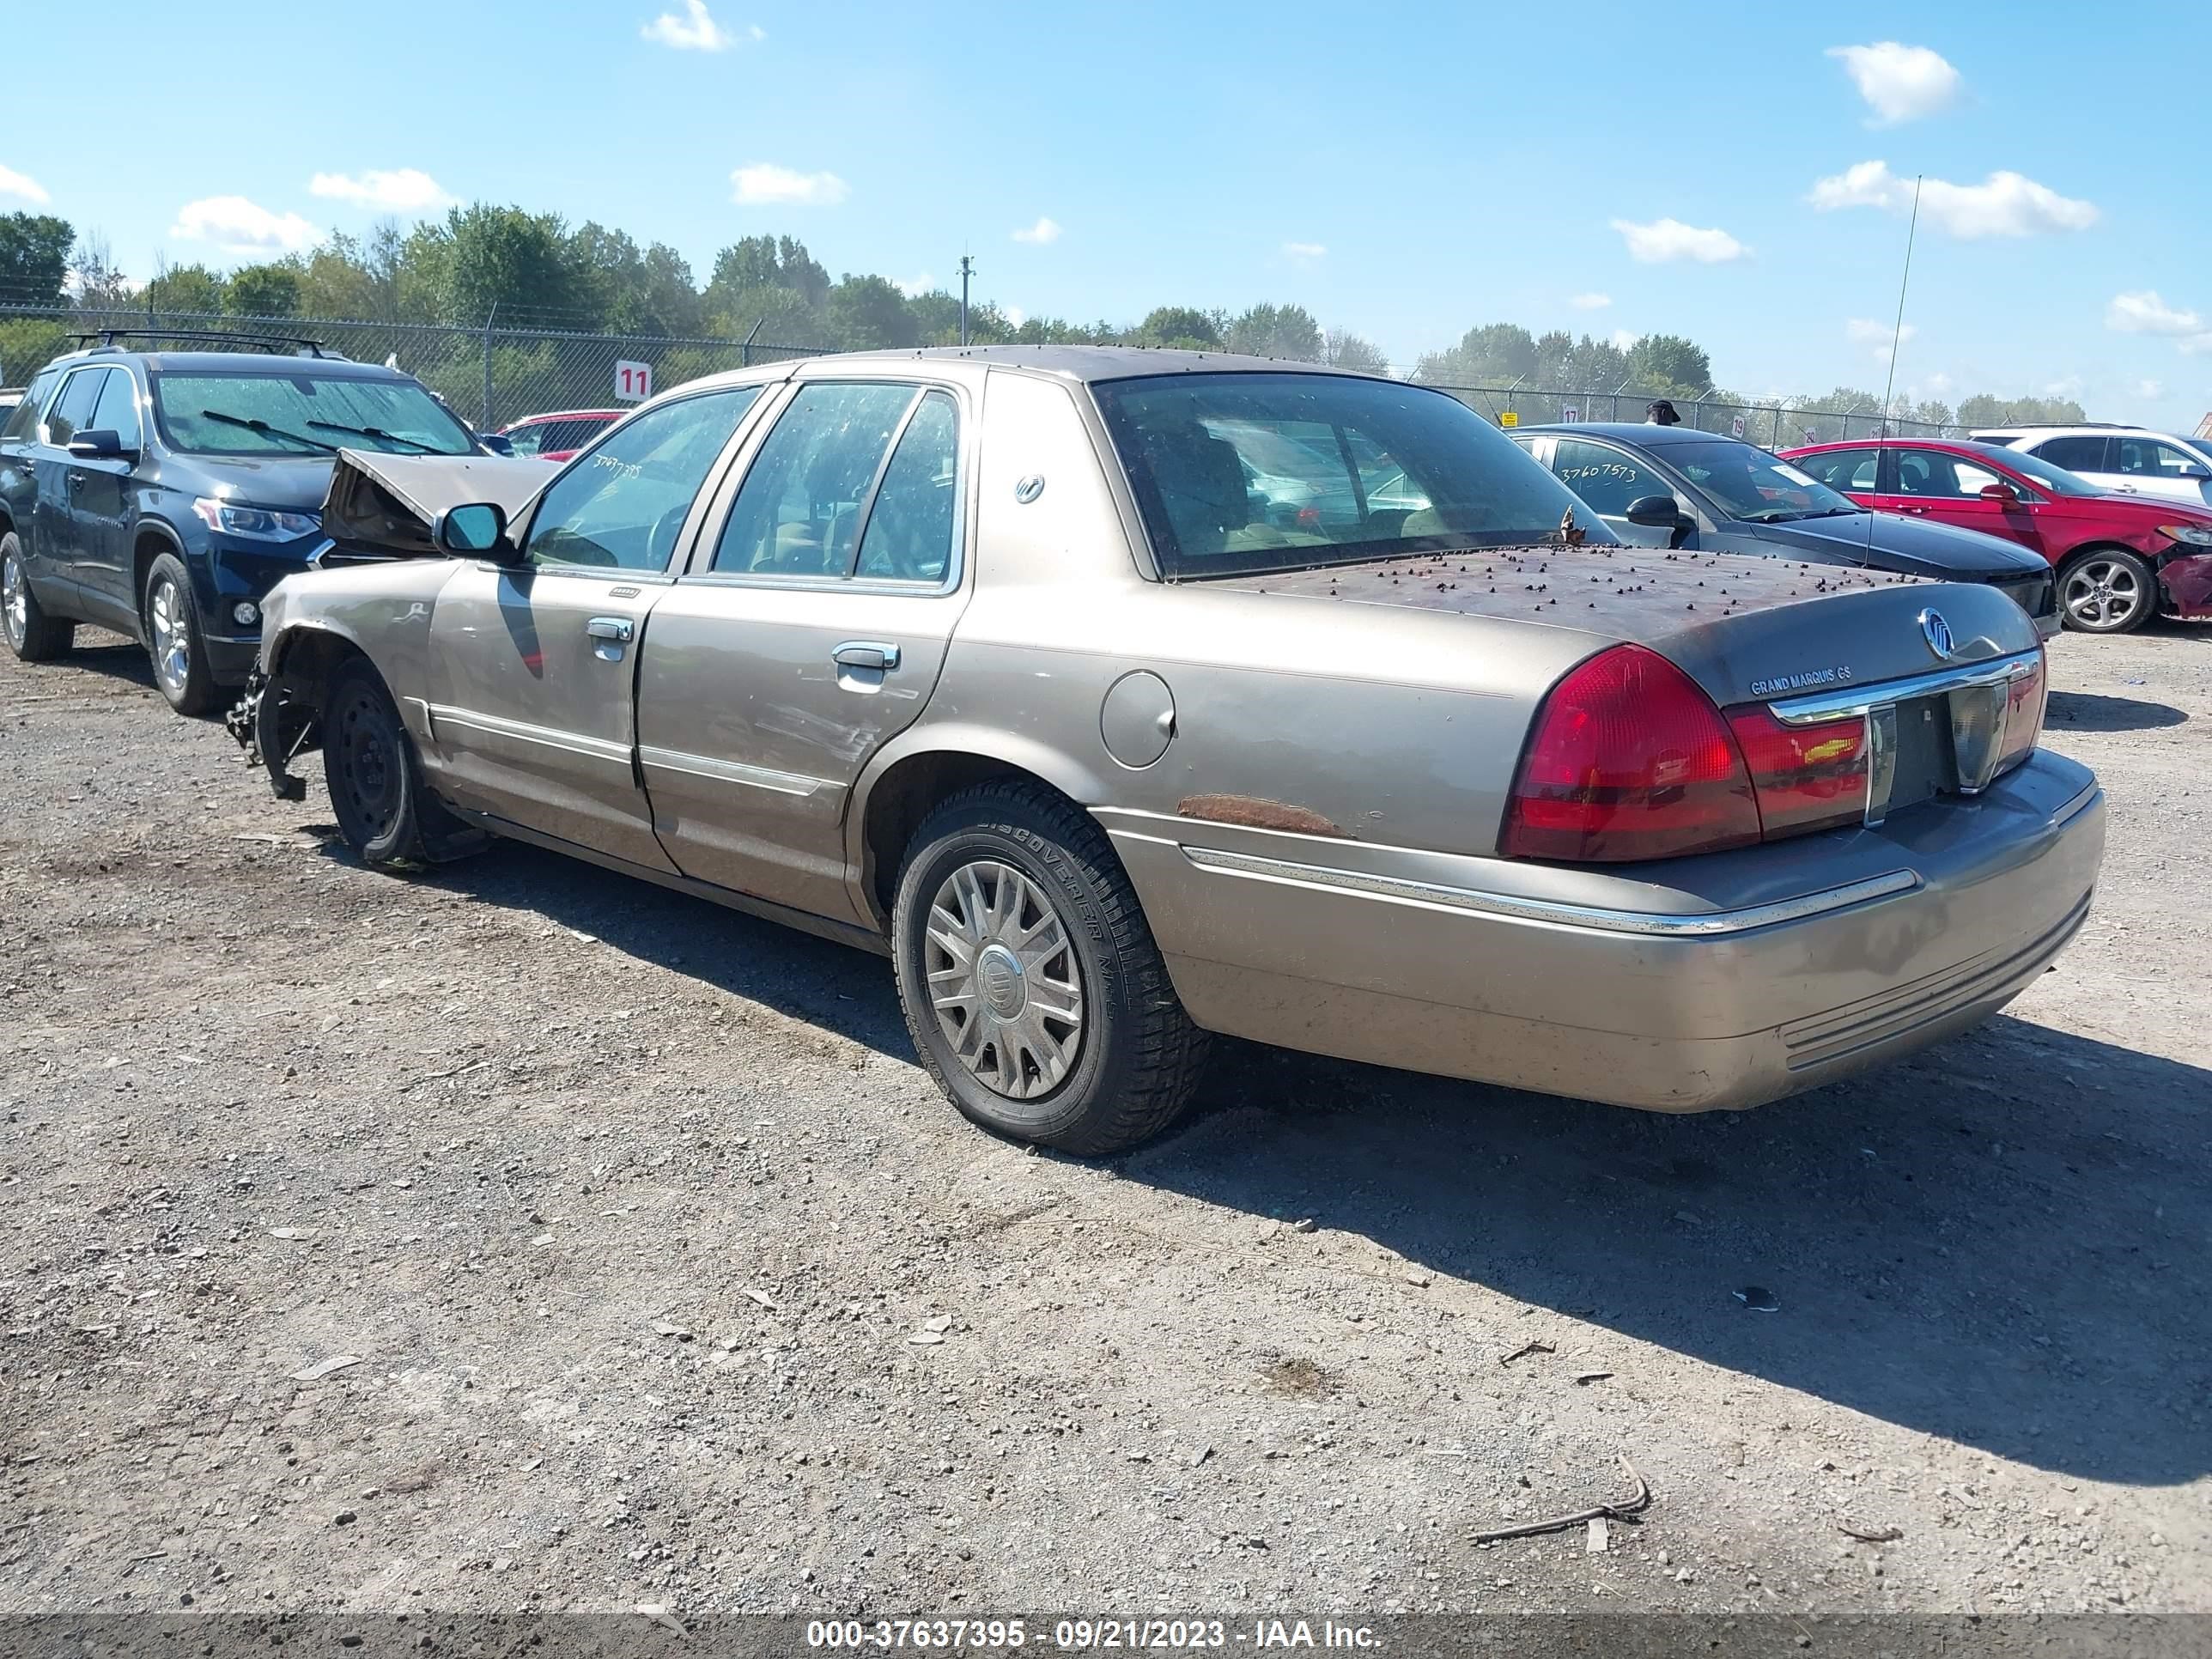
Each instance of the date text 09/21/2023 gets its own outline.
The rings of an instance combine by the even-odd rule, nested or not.
[[[1376,1634],[1370,1626],[1326,1620],[1259,1620],[1236,1627],[1218,1619],[1062,1619],[1051,1623],[1048,1646],[1061,1651],[1224,1649],[1232,1644],[1256,1649],[1368,1650],[1378,1645]],[[817,1650],[1018,1650],[1031,1644],[1048,1645],[1044,1621],[1011,1620],[913,1618],[896,1620],[810,1620],[806,1631],[807,1647]]]

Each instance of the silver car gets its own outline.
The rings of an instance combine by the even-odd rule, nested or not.
[[[2085,768],[2039,749],[2045,659],[2029,618],[1996,589],[1772,560],[1622,546],[1542,467],[1449,396],[1391,380],[1206,354],[1001,348],[832,357],[705,379],[644,404],[561,471],[349,453],[324,515],[334,555],[270,596],[259,674],[234,723],[290,794],[289,760],[314,746],[345,838],[374,863],[451,856],[509,836],[889,955],[920,1058],[962,1112],[999,1132],[1092,1155],[1130,1146],[1170,1123],[1191,1095],[1212,1034],[1668,1112],[1754,1105],[1912,1050],[1984,1018],[2033,980],[2084,921],[2102,850],[2104,799]]]

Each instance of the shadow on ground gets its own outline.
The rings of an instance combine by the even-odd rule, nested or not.
[[[2046,725],[2053,727],[2090,732],[2121,732],[2167,728],[2185,724],[2190,717],[2182,710],[2167,704],[2150,701],[2084,693],[2054,691],[2047,697]]]
[[[1896,1424],[2046,1469],[2129,1484],[2179,1484],[2212,1471],[2211,1170],[2204,1155],[2212,1073],[2002,1016],[1907,1063],[1752,1112],[1669,1118],[1237,1046],[1208,1086],[1215,1118],[1126,1160],[1124,1176],[1231,1208],[1355,1232],[1444,1273]],[[1753,1312],[1735,1292],[1755,1286],[1773,1293],[1778,1312]]]
[[[1357,1233],[1443,1273],[1914,1430],[2057,1472],[2126,1483],[2172,1485],[2212,1472],[2212,1160],[2205,1157],[2212,1073],[2002,1016],[1909,1062],[1749,1113],[1665,1117],[1225,1043],[1183,1128],[1118,1162],[1122,1176],[1209,1204]],[[884,961],[548,852],[513,843],[428,877],[447,889],[576,928],[617,949],[907,1060],[913,1055]],[[1753,1285],[1772,1292],[1779,1311],[1754,1312],[1734,1294]]]

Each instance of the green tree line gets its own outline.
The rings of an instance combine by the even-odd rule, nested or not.
[[[943,288],[911,295],[880,274],[830,274],[798,239],[765,234],[742,238],[719,251],[703,283],[677,250],[591,222],[572,227],[560,216],[477,202],[407,228],[387,221],[362,237],[337,234],[307,252],[220,273],[200,263],[158,268],[140,285],[117,270],[104,241],[52,215],[0,215],[0,305],[145,310],[228,318],[344,319],[467,328],[720,339],[827,349],[893,349],[957,343],[960,303]],[[1516,402],[1524,420],[1556,418],[1567,400],[1541,391],[1709,400],[1754,410],[1856,408],[1870,419],[1881,410],[1880,396],[1848,386],[1787,398],[1745,397],[1714,386],[1707,350],[1679,335],[1651,334],[1628,343],[1496,322],[1470,329],[1454,347],[1420,356],[1413,375],[1434,385],[1538,387]],[[1089,343],[1221,349],[1380,371],[1389,366],[1376,345],[1294,305],[1255,304],[1242,311],[1158,306],[1134,323],[1015,316],[987,301],[970,307],[969,337],[979,343]],[[2083,418],[2073,401],[1983,396],[1960,404],[1900,402],[1892,416],[1944,425]],[[555,404],[581,394],[550,347],[503,342],[494,349],[495,379],[521,404]],[[58,349],[65,331],[58,323],[0,318],[0,375],[20,374]],[[456,339],[444,359],[407,365],[459,404],[483,374],[477,347]],[[728,364],[713,355],[669,351],[658,368],[662,385]]]

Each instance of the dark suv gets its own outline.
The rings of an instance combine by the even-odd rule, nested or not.
[[[483,453],[468,428],[422,383],[397,369],[345,361],[310,341],[225,335],[210,338],[232,349],[128,350],[118,330],[41,369],[0,431],[0,588],[8,644],[24,660],[47,660],[68,651],[79,622],[122,631],[148,646],[159,689],[180,713],[208,713],[245,678],[258,649],[261,600],[279,580],[307,566],[325,545],[319,518],[338,448],[448,456]]]

